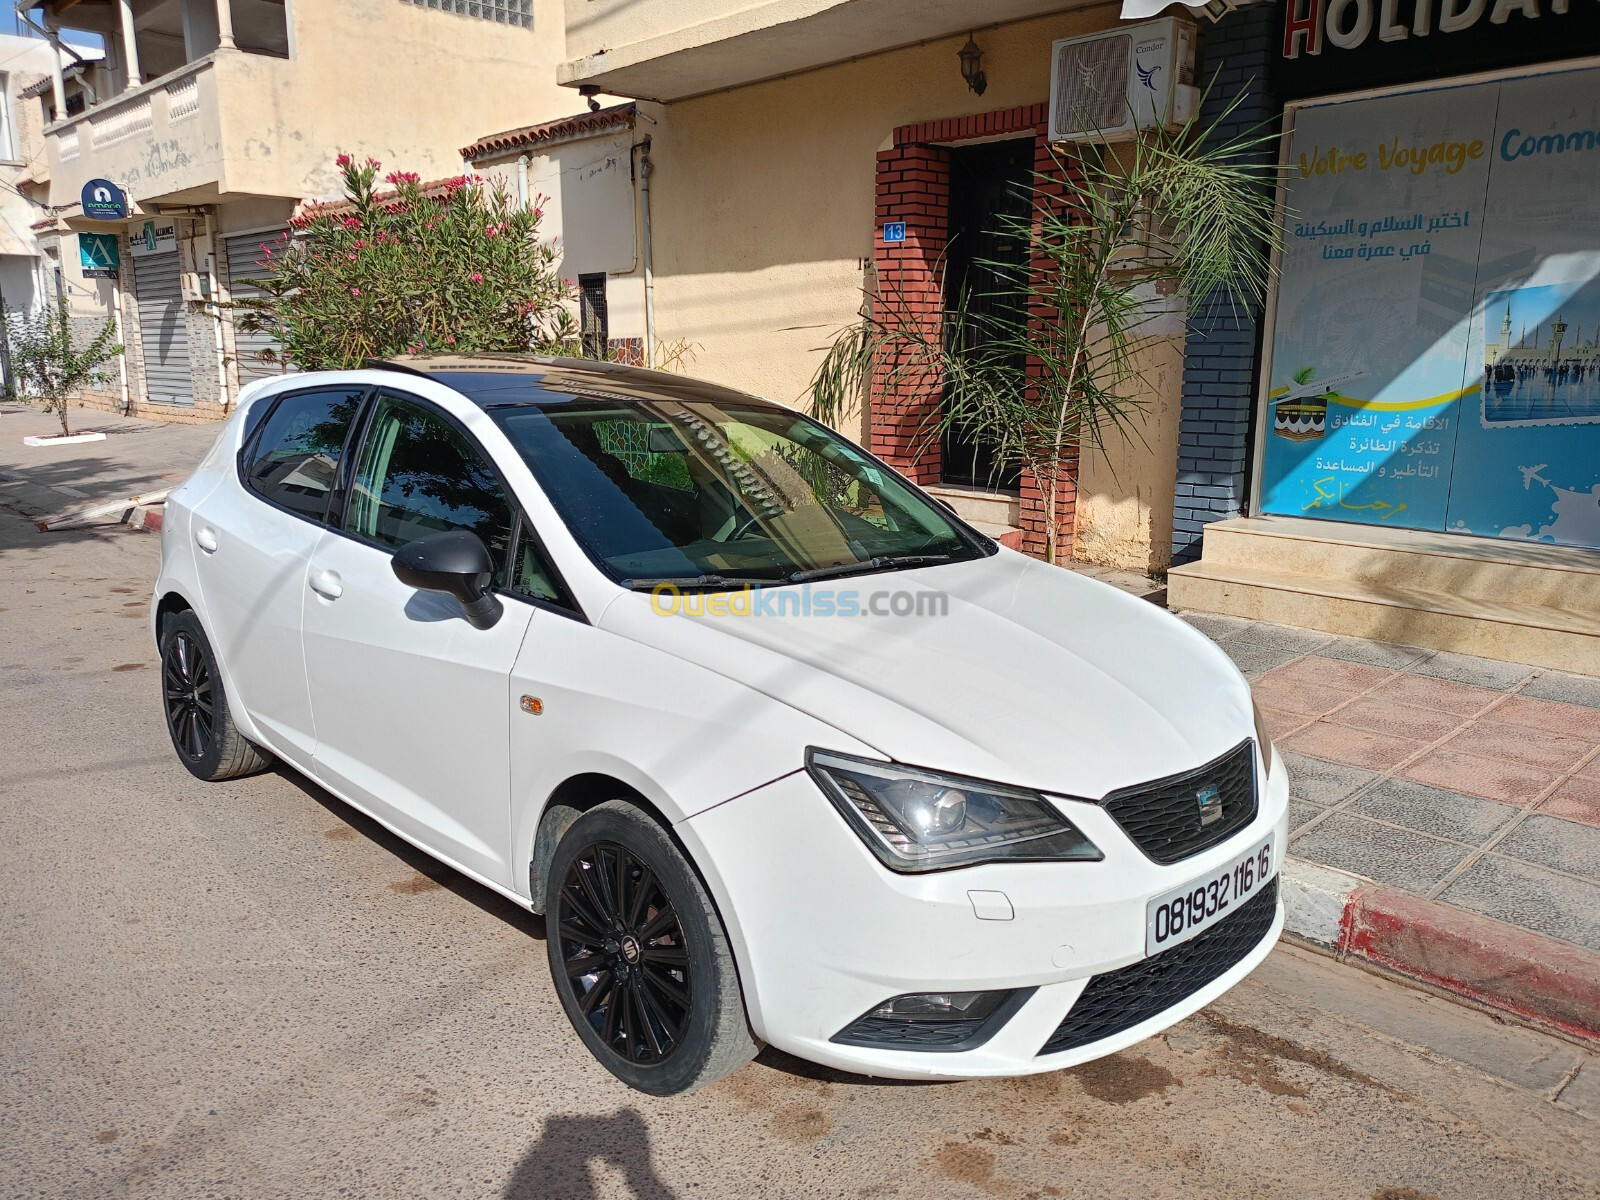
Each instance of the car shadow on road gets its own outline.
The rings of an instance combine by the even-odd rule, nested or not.
[[[555,1116],[547,1119],[541,1136],[523,1155],[502,1194],[502,1200],[588,1200],[600,1196],[589,1164],[603,1161],[624,1176],[630,1195],[637,1200],[676,1200],[677,1195],[658,1177],[653,1162],[648,1128],[639,1112],[627,1107],[607,1116]]]
[[[387,851],[435,884],[536,939],[543,942],[545,935],[544,920],[494,891],[459,873],[392,832],[375,820],[353,808],[295,770],[280,763],[270,770],[353,830]]]

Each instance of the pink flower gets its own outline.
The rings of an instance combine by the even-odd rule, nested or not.
[[[375,170],[380,169],[382,165],[381,161],[375,159],[369,156],[365,160],[366,166]]]
[[[542,207],[535,207],[533,210],[533,214],[536,219],[542,217]]]
[[[447,344],[455,344],[456,340],[453,336],[449,336],[445,339]]]
[[[347,216],[341,220],[341,226],[347,230],[357,230],[362,227],[360,219],[354,216]]]
[[[348,153],[340,153],[336,158],[336,165],[341,169],[350,167],[352,161],[352,156]]]
[[[470,277],[471,281],[480,285],[484,280],[484,275],[480,272],[473,272]]]
[[[354,287],[350,288],[350,295],[357,297],[361,296],[361,289],[358,287]]]
[[[492,238],[498,235],[500,227],[494,223],[490,223],[485,225],[485,232],[488,237]]]
[[[401,171],[393,171],[386,176],[386,181],[393,185],[398,186],[407,183],[420,183],[420,176],[417,172]]]

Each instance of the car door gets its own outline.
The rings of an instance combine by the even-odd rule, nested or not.
[[[477,442],[441,408],[415,397],[387,389],[377,395],[336,526],[323,535],[312,556],[306,580],[304,643],[316,735],[315,772],[337,790],[444,859],[501,886],[509,886],[509,677],[534,609],[508,593],[500,620],[488,630],[468,624],[454,598],[405,587],[392,573],[393,551],[426,533],[466,528],[480,535],[496,560],[498,587],[507,585],[519,518],[511,494]]]
[[[262,401],[260,416],[253,409],[234,477],[225,480],[198,504],[189,523],[207,630],[232,687],[233,699],[246,712],[269,749],[304,768],[310,768],[315,737],[301,645],[301,621],[307,565],[324,529],[322,524],[351,425],[369,388],[363,385],[293,391]]]

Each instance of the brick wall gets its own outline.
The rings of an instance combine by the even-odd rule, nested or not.
[[[1246,506],[1261,313],[1256,306],[1236,306],[1224,295],[1208,296],[1193,321],[1186,348],[1172,553],[1174,564],[1199,558],[1203,527],[1211,521],[1239,515]],[[1275,129],[1282,111],[1267,87],[1268,58],[1273,41],[1277,7],[1260,5],[1235,12],[1206,31],[1205,58],[1200,76],[1211,84],[1201,118],[1214,120],[1236,94],[1246,96],[1225,122],[1214,125],[1213,136],[1233,136],[1269,121]]]
[[[944,304],[943,265],[949,236],[950,146],[1007,135],[1031,135],[1035,140],[1034,169],[1047,175],[1060,172],[1047,140],[1047,105],[1041,104],[897,127],[891,148],[877,155],[875,263],[881,322],[919,327],[930,339],[939,337]],[[870,448],[920,484],[938,484],[942,467],[939,427],[940,379],[908,356],[882,365],[870,391],[867,427]],[[1043,496],[1038,481],[1025,475],[1020,488],[1022,548],[1037,556],[1045,550]],[[1062,554],[1070,553],[1076,492],[1069,481],[1061,481],[1058,520]],[[886,222],[905,222],[905,242],[884,243],[881,230]]]
[[[930,125],[897,128],[894,147],[877,155],[875,263],[879,285],[877,320],[916,328],[933,340],[940,336],[943,295],[943,263],[948,237],[950,155],[947,147],[928,144]],[[937,415],[941,379],[921,366],[913,352],[902,352],[881,367],[871,389],[868,424],[870,449],[921,484],[938,483],[942,463]],[[905,241],[885,244],[881,232],[886,222],[905,222]]]

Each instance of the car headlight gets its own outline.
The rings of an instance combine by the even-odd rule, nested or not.
[[[915,873],[995,861],[1100,861],[1100,850],[1037,792],[812,749],[807,754],[807,769],[843,816],[884,864],[897,872]]]
[[[1268,728],[1263,714],[1252,696],[1252,709],[1253,713],[1256,739],[1261,751],[1264,770],[1269,773],[1274,769],[1275,753]]]

